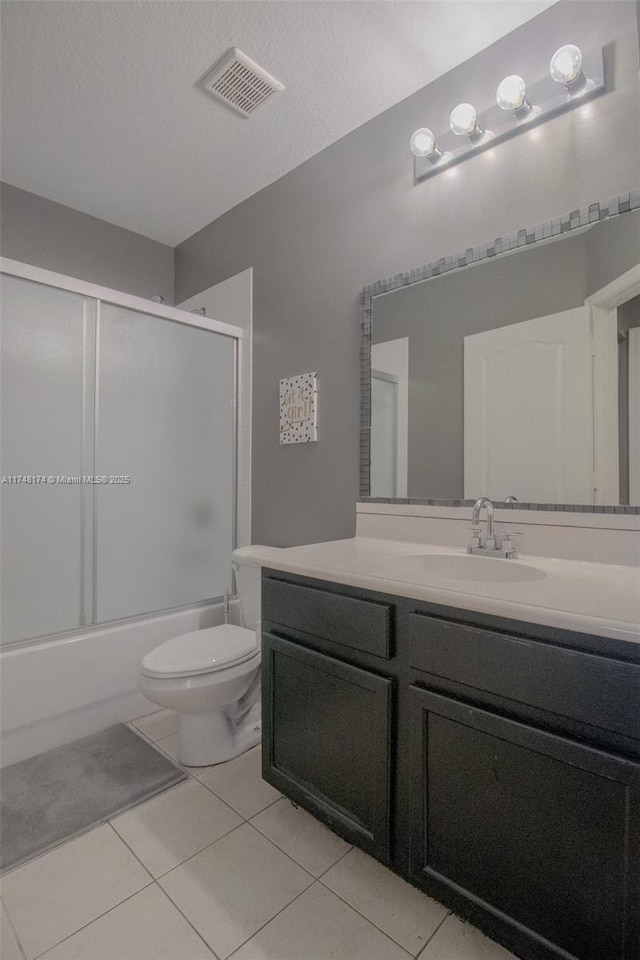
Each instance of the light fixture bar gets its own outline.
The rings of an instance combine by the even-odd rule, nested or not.
[[[606,88],[603,50],[601,46],[582,57],[581,72],[589,81],[573,92],[571,86],[556,81],[547,70],[543,77],[532,83],[526,82],[526,102],[530,109],[517,113],[498,106],[495,100],[496,85],[502,78],[496,77],[496,83],[491,90],[491,107],[477,113],[477,126],[484,134],[479,138],[457,135],[449,128],[435,138],[442,156],[435,162],[423,156],[414,156],[414,175],[416,183],[423,181],[500,142],[539,125],[554,116],[579,106],[604,92]]]

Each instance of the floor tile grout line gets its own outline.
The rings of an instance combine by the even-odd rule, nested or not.
[[[32,960],[37,960],[51,950],[59,946],[70,939],[78,933],[85,929],[93,923],[110,913],[143,891],[154,885],[153,878],[148,883],[102,913],[60,940],[50,945],[44,950],[37,954]]]
[[[134,727],[136,731],[150,741],[154,743],[162,739],[167,739],[168,737],[176,735],[178,732],[178,727],[170,733],[164,733],[163,736],[159,737],[155,740],[138,727],[134,721],[130,721],[130,725]]]
[[[207,849],[212,846],[220,840],[228,836],[236,830],[240,829],[244,825],[251,827],[264,839],[270,843],[300,869],[301,869],[315,881],[316,877],[300,864],[263,834],[259,831],[248,821],[243,821],[243,823],[239,824],[204,847],[199,851],[155,879],[158,881],[165,878],[168,874],[179,867],[181,867],[190,860],[202,853]]]
[[[441,928],[449,918],[452,914],[452,911],[448,911],[446,915],[438,925],[421,950],[415,959],[418,960],[422,956]]]
[[[19,870],[25,868],[51,854],[63,847],[90,834],[92,831],[109,824],[110,821],[103,816],[100,819],[82,828],[77,832],[54,843],[54,845],[14,865],[8,867],[0,872],[0,885],[3,880]],[[141,801],[144,803],[148,801]],[[118,816],[122,814],[115,814]]]
[[[214,840],[208,843],[198,851],[177,864],[154,879],[158,882],[164,879],[172,872],[177,869],[182,867],[191,860],[207,850],[216,843],[242,827],[247,822],[244,821],[222,834]]]
[[[348,901],[339,893],[330,887],[319,877],[317,881],[326,889],[373,927],[402,949],[406,953],[415,960],[419,955],[432,937],[433,933],[419,948],[418,953],[414,953],[401,943],[391,934],[378,925],[369,917],[364,914],[356,907]],[[443,921],[438,924],[439,927]]]
[[[184,767],[176,757],[171,755],[167,750],[160,746],[160,741],[153,742],[153,746],[157,748],[160,752],[182,770],[186,775],[186,776],[194,779],[198,779],[191,771]],[[164,740],[168,738],[160,738]]]
[[[212,841],[208,843],[203,847],[183,860],[176,864],[157,876],[157,877],[152,874],[148,867],[145,868],[155,882],[165,878],[170,872],[183,866],[192,859],[202,853],[211,846],[241,827],[244,822],[229,829]],[[119,834],[117,835],[122,839]]]
[[[209,785],[198,778],[196,778],[199,782],[215,796],[232,809],[237,815],[242,817],[246,822],[250,822],[251,818],[256,817],[270,807],[282,799],[282,795],[271,801],[264,807],[247,817],[235,808],[230,802],[226,800]]]
[[[316,879],[320,880],[339,863],[352,852],[355,848],[352,844],[348,850],[343,853],[335,862],[319,875]]]
[[[196,777],[197,782],[199,783],[208,790],[218,799],[231,809],[246,822],[248,818],[237,810],[227,801],[222,797],[210,786],[202,781],[200,778]]]
[[[379,930],[399,945],[401,948],[410,953],[405,947],[390,934],[362,913],[339,893],[329,886],[325,881],[327,874],[351,853],[359,848],[352,846],[349,850],[342,855],[337,861],[316,879],[324,886],[342,900],[349,906],[375,926]],[[451,911],[445,907],[446,912],[445,916],[437,925],[435,929],[420,948],[417,954],[411,955],[417,958],[422,952],[433,938],[447,918],[451,915]],[[390,872],[395,877],[405,883],[409,883],[398,874],[395,874],[388,866],[377,861],[374,861]],[[428,894],[409,884],[414,889],[422,893],[428,899]],[[439,904],[439,901],[433,901]]]
[[[153,882],[156,879],[148,868],[128,843],[118,832],[111,822],[107,822],[116,836],[124,845],[149,876]]]
[[[137,721],[147,719],[160,713],[164,711],[162,710],[168,708],[157,708],[159,709],[152,710],[148,713],[134,718],[127,722],[136,724]]]
[[[170,901],[191,928],[197,935],[211,953],[214,960],[220,960],[219,956],[213,949],[202,934],[167,891],[166,891],[156,879],[155,884],[159,889]]]
[[[311,882],[279,910],[244,941],[235,948],[231,954],[225,960],[232,960],[236,953],[263,930],[267,926],[301,897],[311,889],[317,881],[315,878],[311,877]]]
[[[206,785],[196,778],[194,778],[199,785],[206,789],[229,810],[236,816],[238,816],[245,822],[247,822],[247,818],[237,811],[223,798],[219,796]]]
[[[259,827],[254,824],[252,820],[246,821],[257,830],[263,837],[271,842],[275,846],[283,853],[291,859],[297,865],[303,869],[312,876],[313,876],[314,880],[318,880],[326,871],[322,871],[322,873],[318,876],[311,871],[308,867],[306,867],[299,861],[289,852],[287,851],[274,840],[260,829]],[[254,816],[259,816],[259,813]],[[349,851],[345,851],[348,853]]]
[[[4,912],[9,923],[15,939],[18,945],[22,958],[26,958],[26,952],[24,949],[13,920],[10,915],[6,905],[1,896],[0,897],[0,901]]]
[[[158,794],[132,807],[120,814],[114,817],[113,820],[105,821],[111,823],[116,820],[121,816],[125,816],[130,813],[132,813],[138,809],[138,807],[143,807],[157,799],[166,795],[172,790],[181,786],[186,786],[192,778],[188,778],[170,786]],[[230,812],[239,817],[246,822],[245,818],[240,814],[229,804],[210,790],[209,791],[217,800],[223,804]],[[195,781],[201,785],[204,789],[208,789],[205,784],[200,783],[200,781]],[[218,839],[220,839],[230,831],[226,831],[224,835],[222,833]],[[216,841],[215,840],[205,845],[207,846]],[[230,829],[232,830],[236,828],[235,827]],[[236,827],[240,825],[237,823]],[[116,829],[119,837],[120,835]]]

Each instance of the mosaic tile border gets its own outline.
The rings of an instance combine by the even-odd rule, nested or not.
[[[451,506],[465,505],[471,501],[407,499],[370,499],[370,455],[371,393],[370,368],[372,329],[373,297],[437,276],[536,242],[552,238],[602,220],[623,214],[640,208],[640,188],[603,201],[595,202],[552,219],[481,244],[410,270],[375,282],[364,287],[361,292],[360,309],[361,342],[360,359],[361,417],[360,440],[360,467],[359,488],[361,501],[391,503],[404,503]],[[595,507],[587,505],[519,504],[518,509],[553,510],[640,514],[640,507]]]
[[[526,502],[507,502],[493,501],[494,508],[501,509],[586,513],[613,515],[640,515],[640,507],[627,505],[614,505],[610,506],[581,504],[549,504]],[[359,501],[366,504],[414,505],[444,507],[464,507],[472,508],[476,501],[469,499],[448,500],[442,499],[414,498],[389,498],[362,496]]]

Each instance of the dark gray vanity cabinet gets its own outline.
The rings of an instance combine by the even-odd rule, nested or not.
[[[269,782],[416,885],[476,925],[524,960],[640,960],[640,646],[267,571],[263,575],[263,633],[264,776]]]
[[[344,837],[387,863],[389,859],[393,679],[326,653],[327,647],[339,646],[349,660],[349,652],[370,649],[380,652],[382,664],[388,656],[390,612],[389,606],[301,587],[276,579],[264,581],[262,650],[263,676],[263,761],[266,779],[287,796],[306,807]]]
[[[411,751],[413,763],[412,792],[411,879],[432,891],[471,899],[474,907],[490,914],[498,930],[517,948],[520,939],[508,937],[516,923],[535,933],[537,951],[523,956],[576,957],[585,960],[621,960],[640,956],[637,936],[640,848],[640,770],[636,763],[415,686],[410,689],[412,709]]]

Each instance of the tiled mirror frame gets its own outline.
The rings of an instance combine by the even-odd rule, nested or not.
[[[415,498],[390,498],[370,497],[370,479],[371,389],[370,366],[372,335],[373,300],[376,296],[456,270],[515,249],[557,236],[602,220],[624,214],[640,207],[640,188],[604,201],[599,201],[549,220],[430,262],[420,267],[379,280],[362,288],[360,303],[361,346],[360,365],[361,409],[359,499],[366,502],[444,506],[471,506],[474,501]],[[502,502],[496,505],[504,508],[591,513],[640,514],[640,506],[619,505],[615,506],[572,504],[549,504],[514,502]]]

